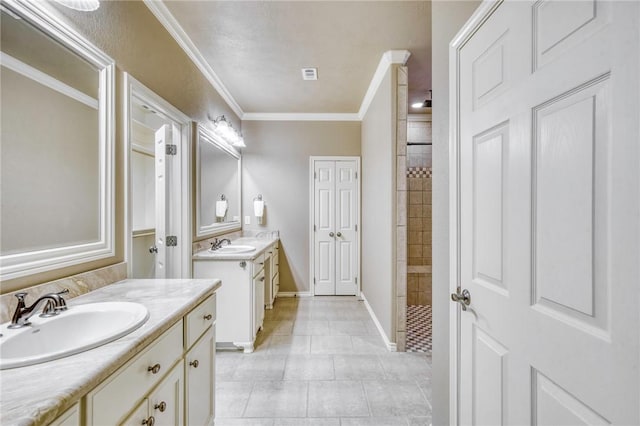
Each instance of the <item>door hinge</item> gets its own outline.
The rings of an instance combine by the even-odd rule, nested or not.
[[[167,144],[166,147],[166,155],[176,155],[177,153],[177,145],[175,144]]]
[[[316,231],[316,225],[314,223],[313,229],[315,233]]]
[[[313,280],[315,286],[316,283],[316,278],[314,276]]]
[[[358,284],[358,277],[355,277],[355,284]]]
[[[358,172],[355,172],[355,179],[358,179]]]
[[[168,247],[172,246],[176,246],[178,245],[178,241],[177,236],[166,236],[166,246]]]
[[[355,228],[356,233],[358,230],[358,226],[356,223]]]
[[[314,172],[314,179],[317,179],[317,172]]]

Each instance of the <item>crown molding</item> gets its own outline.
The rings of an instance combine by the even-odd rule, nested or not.
[[[242,118],[243,121],[361,121],[360,117],[355,113],[245,113]]]
[[[240,119],[244,117],[244,112],[223,83],[186,33],[162,1],[154,0],[143,0],[145,4],[148,8],[176,41],[203,74],[205,77]]]
[[[389,50],[383,54],[365,95],[361,104],[358,114],[359,119],[362,120],[366,114],[381,83],[385,75],[388,68],[393,64],[405,64],[411,54],[408,50]]]

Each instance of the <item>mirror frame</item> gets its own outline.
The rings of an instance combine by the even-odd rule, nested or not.
[[[114,174],[115,61],[88,41],[56,16],[53,11],[44,6],[43,3],[24,0],[2,0],[2,6],[22,18],[27,22],[76,54],[95,67],[99,75],[99,97],[98,101],[99,127],[99,180],[100,184],[99,195],[99,236],[97,241],[81,244],[71,244],[55,248],[35,250],[0,256],[0,280],[6,280],[44,272],[115,256],[114,242],[115,238],[114,209]]]
[[[197,124],[194,128],[196,144],[195,143],[196,159],[195,165],[196,173],[195,189],[196,187],[195,201],[194,240],[195,241],[204,239],[225,233],[241,230],[242,226],[242,190],[241,179],[242,181],[241,154],[236,149],[225,142],[203,125]],[[208,143],[219,149],[224,153],[236,159],[238,163],[238,198],[237,203],[240,220],[230,222],[213,224],[205,226],[201,226],[200,202],[201,196],[201,162],[200,143]]]

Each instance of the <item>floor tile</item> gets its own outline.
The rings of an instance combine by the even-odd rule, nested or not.
[[[353,353],[353,346],[350,336],[311,336],[311,353],[320,354],[338,354]]]
[[[358,418],[341,418],[341,426],[404,426],[408,424],[408,420],[403,417],[362,417]]]
[[[340,320],[336,321],[329,321],[329,325],[331,330],[331,335],[346,335],[350,336],[359,335],[367,335],[368,331],[365,324],[362,320]]]
[[[340,419],[336,418],[292,418],[286,419],[275,419],[274,426],[340,426]]]
[[[396,381],[386,380],[384,381],[364,381],[363,384],[369,404],[371,408],[372,416],[426,416],[430,414],[430,407],[418,385],[414,382],[406,381]]]
[[[216,391],[215,395],[216,399],[215,407],[216,413],[216,418],[235,417],[242,417],[251,393],[253,386],[253,382],[228,382],[216,380]]]
[[[432,426],[432,418],[431,416],[428,416],[424,417],[410,417],[409,420],[409,425],[412,426]]]
[[[274,419],[245,418],[220,418],[216,417],[215,422],[215,426],[274,426]]]
[[[420,354],[398,353],[389,353],[380,355],[380,360],[384,368],[387,379],[400,380],[426,380],[431,378],[431,368],[428,360],[425,356]]]
[[[310,354],[311,342],[311,336],[292,336],[278,335],[271,337],[268,350],[269,355],[273,355],[306,354]]]
[[[351,379],[354,380],[369,380],[376,379],[381,380],[385,379],[385,374],[378,357],[374,355],[334,355],[335,378],[339,380]]]
[[[315,335],[329,335],[331,334],[329,325],[329,321],[325,320],[297,320],[294,325],[293,331],[293,335],[306,335],[310,336]]]
[[[290,355],[286,361],[284,376],[284,380],[330,380],[335,379],[333,359],[330,355]]]
[[[284,369],[286,356],[257,356],[254,354],[243,354],[242,362],[240,362],[232,376],[232,380],[256,381],[257,380],[282,380],[284,373]]]
[[[369,410],[363,389],[361,381],[309,381],[309,400],[308,415],[311,417],[336,417],[369,416]]]
[[[293,320],[265,320],[263,323],[263,332],[267,335],[291,335],[293,328]]]
[[[237,367],[242,360],[242,359],[236,352],[218,351],[216,354],[215,364],[216,362],[215,369],[216,379],[221,381],[230,380],[235,372]]]
[[[368,354],[388,354],[389,352],[382,339],[379,335],[367,335],[365,336],[351,336],[353,348],[353,353]]]
[[[273,381],[269,382],[256,382],[249,399],[244,415],[244,417],[256,417],[260,418],[269,417],[305,417],[307,412],[307,382],[297,381]]]

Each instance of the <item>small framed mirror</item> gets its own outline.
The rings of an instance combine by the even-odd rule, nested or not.
[[[196,201],[195,236],[194,240],[199,240],[223,233],[241,229],[241,155],[237,150],[223,141],[211,131],[202,125],[196,125],[195,129],[196,139]]]
[[[114,256],[113,167],[114,61],[52,15],[44,2],[4,0],[0,6],[0,73],[2,80],[0,138],[1,177],[0,186],[2,201],[0,216],[0,277],[2,281]]]

